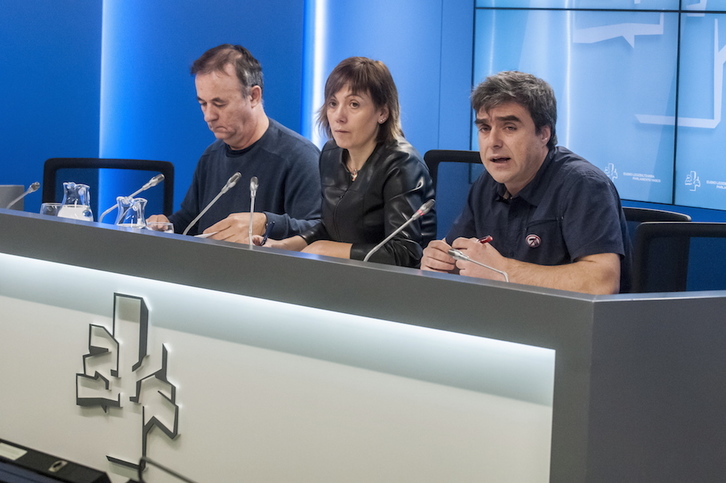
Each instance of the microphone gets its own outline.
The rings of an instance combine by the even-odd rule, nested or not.
[[[363,261],[368,261],[372,255],[382,247],[396,235],[411,223],[427,213],[428,213],[435,203],[435,199],[430,199],[423,204],[409,219],[393,232],[389,235],[380,243],[368,252]]]
[[[258,179],[256,176],[253,176],[250,181],[250,189],[252,202],[255,199],[258,186],[259,186]]]
[[[150,179],[150,180],[139,189],[127,197],[132,198],[138,194],[158,184],[166,177],[162,174],[158,174]],[[117,205],[113,205],[101,214],[98,220],[99,224],[102,221],[104,217],[112,211],[117,208]]]
[[[241,176],[240,172],[236,172],[230,177],[226,183],[219,192],[207,205],[188,225],[183,232],[183,235],[186,235],[193,225],[215,204],[218,199],[230,189],[235,186]]]
[[[258,185],[258,178],[255,176],[253,176],[250,181],[250,196],[251,196],[249,217],[248,234],[248,243],[252,246],[253,227],[253,223],[254,207]]]
[[[475,264],[496,272],[504,277],[505,282],[509,282],[508,276],[506,272],[500,270],[487,265],[481,262],[472,259],[459,250],[452,248],[448,250],[448,254],[454,258],[458,260],[471,262]]]
[[[29,186],[27,190],[15,199],[10,202],[5,208],[8,209],[29,194],[34,192],[38,190],[40,186],[40,182],[34,182]]]
[[[133,197],[143,191],[155,186],[165,179],[165,177],[162,173],[153,177],[138,190],[130,195],[128,197]]]

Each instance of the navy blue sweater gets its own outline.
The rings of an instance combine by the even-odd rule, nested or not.
[[[308,140],[270,118],[269,128],[259,140],[244,150],[233,151],[224,142],[217,140],[208,147],[201,157],[195,171],[192,183],[181,205],[181,209],[169,217],[177,233],[182,233],[188,225],[220,191],[231,176],[236,172],[242,173],[239,182],[216,202],[188,232],[192,235],[197,234],[233,213],[250,212],[250,179],[254,176],[258,177],[259,185],[255,201],[255,212],[265,212],[268,221],[276,221],[270,238],[281,239],[298,234],[316,224],[320,217],[320,180],[318,168],[319,149]]]

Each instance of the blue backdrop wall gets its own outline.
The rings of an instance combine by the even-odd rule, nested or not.
[[[316,93],[321,93],[324,79],[337,62],[348,56],[363,55],[383,60],[390,66],[401,93],[404,129],[410,141],[422,152],[439,146],[468,149],[470,118],[468,103],[472,68],[473,0],[371,0],[364,2],[329,2],[325,0],[276,0],[272,3],[249,0],[185,0],[154,2],[142,0],[32,0],[26,2],[0,0],[2,9],[0,53],[3,72],[0,83],[10,102],[3,114],[0,184],[28,184],[42,179],[42,163],[50,157],[122,157],[167,160],[176,166],[175,203],[178,207],[189,185],[199,154],[214,139],[202,119],[189,70],[192,61],[210,47],[226,42],[246,45],[262,63],[265,76],[265,106],[269,115],[297,131],[313,137],[312,114]],[[38,211],[40,194],[26,197],[26,210]],[[105,193],[110,200],[120,193]],[[311,74],[317,69],[321,74],[317,78]]]
[[[27,186],[33,182],[42,180],[42,164],[45,159],[56,156],[98,156],[99,127],[102,3],[96,0],[59,1],[55,0],[33,0],[26,2],[0,0],[0,89],[5,96],[0,111],[0,184],[15,184]],[[40,192],[27,197],[26,207],[34,212],[40,207]]]
[[[176,170],[175,205],[179,205],[190,183],[194,167],[203,150],[214,138],[203,121],[189,67],[208,48],[224,43],[241,44],[248,48],[262,64],[265,77],[264,100],[268,114],[294,130],[300,130],[302,89],[304,2],[300,0],[278,0],[270,2],[228,0],[157,2],[138,0],[105,0],[103,20],[103,60],[102,73],[100,155],[106,157],[156,159],[174,162]],[[101,194],[113,200],[119,193],[105,191]]]

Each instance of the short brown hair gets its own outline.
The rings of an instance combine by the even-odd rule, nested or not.
[[[332,133],[327,116],[327,104],[329,99],[347,84],[353,93],[360,93],[367,92],[377,108],[387,107],[389,112],[386,121],[380,125],[377,140],[386,142],[403,136],[400,121],[400,108],[397,89],[389,70],[383,62],[363,57],[350,57],[340,62],[329,75],[324,90],[325,100],[318,112],[318,123],[331,139]]]
[[[250,87],[259,86],[263,91],[263,77],[261,65],[255,57],[245,48],[239,45],[227,44],[223,44],[208,50],[193,63],[191,67],[191,75],[206,74],[214,72],[224,72],[225,66],[229,64],[233,66],[241,85],[243,95],[248,96]]]
[[[538,133],[545,126],[549,126],[551,133],[547,146],[552,149],[557,143],[555,127],[557,116],[556,98],[553,90],[549,84],[533,75],[516,71],[505,71],[488,77],[475,88],[471,96],[472,107],[476,113],[483,108],[486,111],[507,102],[514,102],[519,104],[527,110],[532,118]]]

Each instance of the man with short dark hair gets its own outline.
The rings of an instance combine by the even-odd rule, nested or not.
[[[268,235],[277,239],[295,235],[309,228],[319,220],[321,203],[318,165],[319,151],[312,143],[298,134],[266,116],[263,105],[263,78],[261,66],[248,50],[238,45],[224,44],[209,50],[193,63],[191,72],[195,77],[197,96],[206,123],[217,139],[204,152],[198,163],[192,183],[181,205],[181,209],[169,217],[177,233],[182,233],[216,196],[234,173],[239,172],[241,177],[237,185],[218,199],[190,230],[190,234],[205,233],[214,239],[245,243],[249,242],[251,198],[250,179],[257,177],[259,185],[256,194],[252,225],[252,235],[262,235],[269,223],[271,230]],[[153,215],[148,221],[166,221],[164,215]]]
[[[432,241],[425,250],[421,265],[422,269],[499,280],[506,278],[511,282],[596,294],[628,292],[630,281],[631,249],[624,215],[616,188],[601,170],[565,148],[556,146],[556,100],[553,90],[545,81],[521,72],[503,72],[489,77],[474,90],[471,98],[476,117],[480,155],[486,170],[471,187],[466,205],[445,239]]]

